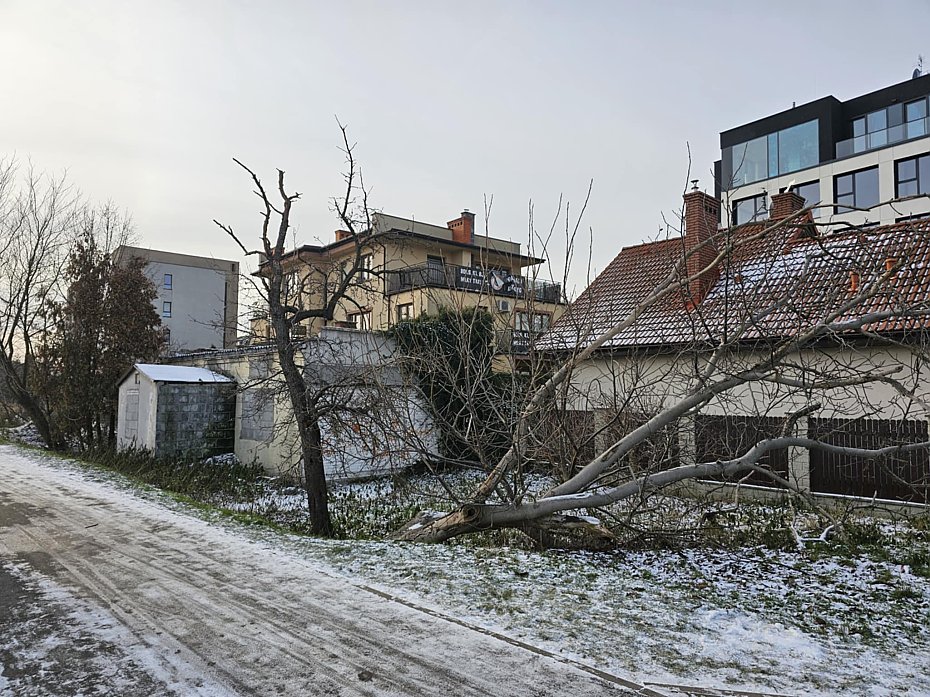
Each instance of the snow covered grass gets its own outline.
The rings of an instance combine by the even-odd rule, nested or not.
[[[469,548],[459,545],[439,547],[343,544],[322,548],[328,562],[350,576],[361,577],[425,600],[452,613],[546,647],[643,680],[710,684],[808,694],[925,694],[920,686],[930,668],[927,626],[930,619],[930,583],[902,568],[864,558],[838,561],[761,548],[617,553],[545,553],[507,548]]]

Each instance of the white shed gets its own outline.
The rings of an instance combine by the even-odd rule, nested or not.
[[[118,390],[117,447],[144,449],[161,456],[181,455],[186,453],[209,454],[232,451],[235,408],[235,380],[204,368],[185,366],[150,364],[136,364],[121,379]]]

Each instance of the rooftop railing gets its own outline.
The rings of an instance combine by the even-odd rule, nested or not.
[[[925,117],[841,141],[836,144],[836,158],[842,158],[880,148],[895,143],[930,135],[930,117]]]
[[[509,297],[535,300],[539,302],[556,303],[561,302],[561,284],[545,282],[514,275],[504,270],[468,267],[446,264],[427,263],[388,272],[386,280],[386,294],[394,294],[409,290],[426,287],[433,287],[491,294],[501,297]]]

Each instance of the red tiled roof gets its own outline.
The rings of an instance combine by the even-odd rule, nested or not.
[[[930,326],[930,317],[902,316],[905,308],[930,301],[930,218],[873,228],[829,233],[807,221],[785,226],[766,221],[720,231],[715,241],[720,249],[729,240],[734,251],[719,263],[719,277],[702,300],[690,306],[684,284],[648,308],[632,325],[605,344],[605,348],[620,347],[678,345],[740,336],[748,340],[795,335],[835,312],[858,295],[851,288],[855,279],[860,293],[880,285],[877,292],[860,300],[837,317],[836,322],[850,321],[875,312],[895,311],[896,316],[865,326],[871,332],[888,332]],[[586,345],[622,321],[679,266],[684,254],[684,243],[680,237],[624,248],[572,305],[548,334],[540,340],[545,348],[562,348]],[[893,276],[882,281],[888,263],[896,268]],[[683,270],[675,276],[684,280]]]

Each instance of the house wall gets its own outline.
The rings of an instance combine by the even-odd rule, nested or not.
[[[406,383],[393,362],[394,344],[374,334],[347,329],[325,328],[317,339],[311,339],[303,356],[305,379],[312,384],[324,381],[330,385],[330,400],[351,410],[338,410],[320,423],[324,438],[324,462],[327,478],[336,479],[371,476],[407,466],[421,459],[425,453],[436,452],[437,439],[432,421],[417,389]],[[231,351],[201,353],[177,358],[176,363],[208,368],[236,379],[239,387],[233,450],[242,461],[260,463],[270,474],[297,476],[301,453],[291,405],[282,384],[276,355],[273,350],[242,349]]]
[[[198,268],[183,265],[160,262],[148,262],[145,274],[151,278],[158,291],[154,304],[164,326],[170,330],[170,347],[179,350],[191,350],[199,348],[223,348],[225,339],[226,273],[217,270]],[[171,302],[171,316],[167,317],[163,311],[165,302]],[[164,281],[165,274],[172,274],[171,288],[166,287]]]
[[[233,450],[242,462],[259,464],[272,475],[292,474],[299,458],[296,431],[293,427],[293,412],[287,399],[273,380],[280,373],[274,350],[232,350],[194,354],[175,359],[178,364],[207,368],[235,379],[238,389],[235,410]],[[270,418],[272,428],[263,428]],[[248,423],[244,433],[242,428],[244,419]]]
[[[859,376],[894,370],[893,377],[914,394],[914,398],[902,396],[892,385],[881,382],[811,391],[760,380],[741,384],[709,401],[699,412],[706,415],[782,418],[816,402],[822,405],[813,416],[818,419],[866,419],[898,422],[927,420],[930,415],[920,403],[930,405],[930,368],[904,348],[875,346],[814,349],[798,352],[781,363],[785,366],[793,364],[832,375]],[[578,368],[573,376],[571,405],[576,409],[592,411],[601,426],[612,412],[625,411],[641,414],[651,414],[675,404],[688,393],[696,370],[706,366],[706,355],[695,360],[693,355],[644,353],[598,357]],[[788,448],[789,479],[805,490],[811,486],[810,452],[801,448]],[[696,461],[696,429],[694,416],[680,418],[676,425],[680,455],[683,461]],[[714,375],[718,377],[736,373],[765,358],[761,352],[745,351],[731,362],[723,361]],[[599,452],[608,449],[614,440],[604,435],[595,444]],[[795,435],[808,436],[806,418],[795,426]],[[782,375],[791,376],[792,370],[783,368]]]
[[[158,396],[155,414],[154,454],[166,457],[189,455],[204,457],[230,452],[234,445],[234,434],[235,386],[228,383],[157,383]]]
[[[634,390],[642,395],[636,402],[641,408],[670,403],[685,394],[696,369],[692,354],[655,353],[645,352],[611,356],[601,355],[579,367],[575,372],[573,386],[576,408],[592,409],[621,402]],[[852,375],[898,368],[894,376],[916,391],[918,398],[930,400],[930,368],[900,347],[848,347],[805,350],[788,357],[782,364],[794,363],[808,368]],[[925,418],[916,402],[901,397],[892,386],[884,383],[875,383],[867,386],[856,386],[817,391],[813,399],[824,404],[818,415],[827,418],[852,418],[863,417],[889,419]],[[711,400],[704,409],[707,413],[785,416],[813,401],[803,390],[762,381],[742,384]],[[736,359],[722,364],[717,375],[736,372],[764,358],[763,353],[747,351],[739,354]],[[706,355],[698,359],[697,367],[705,366]]]

